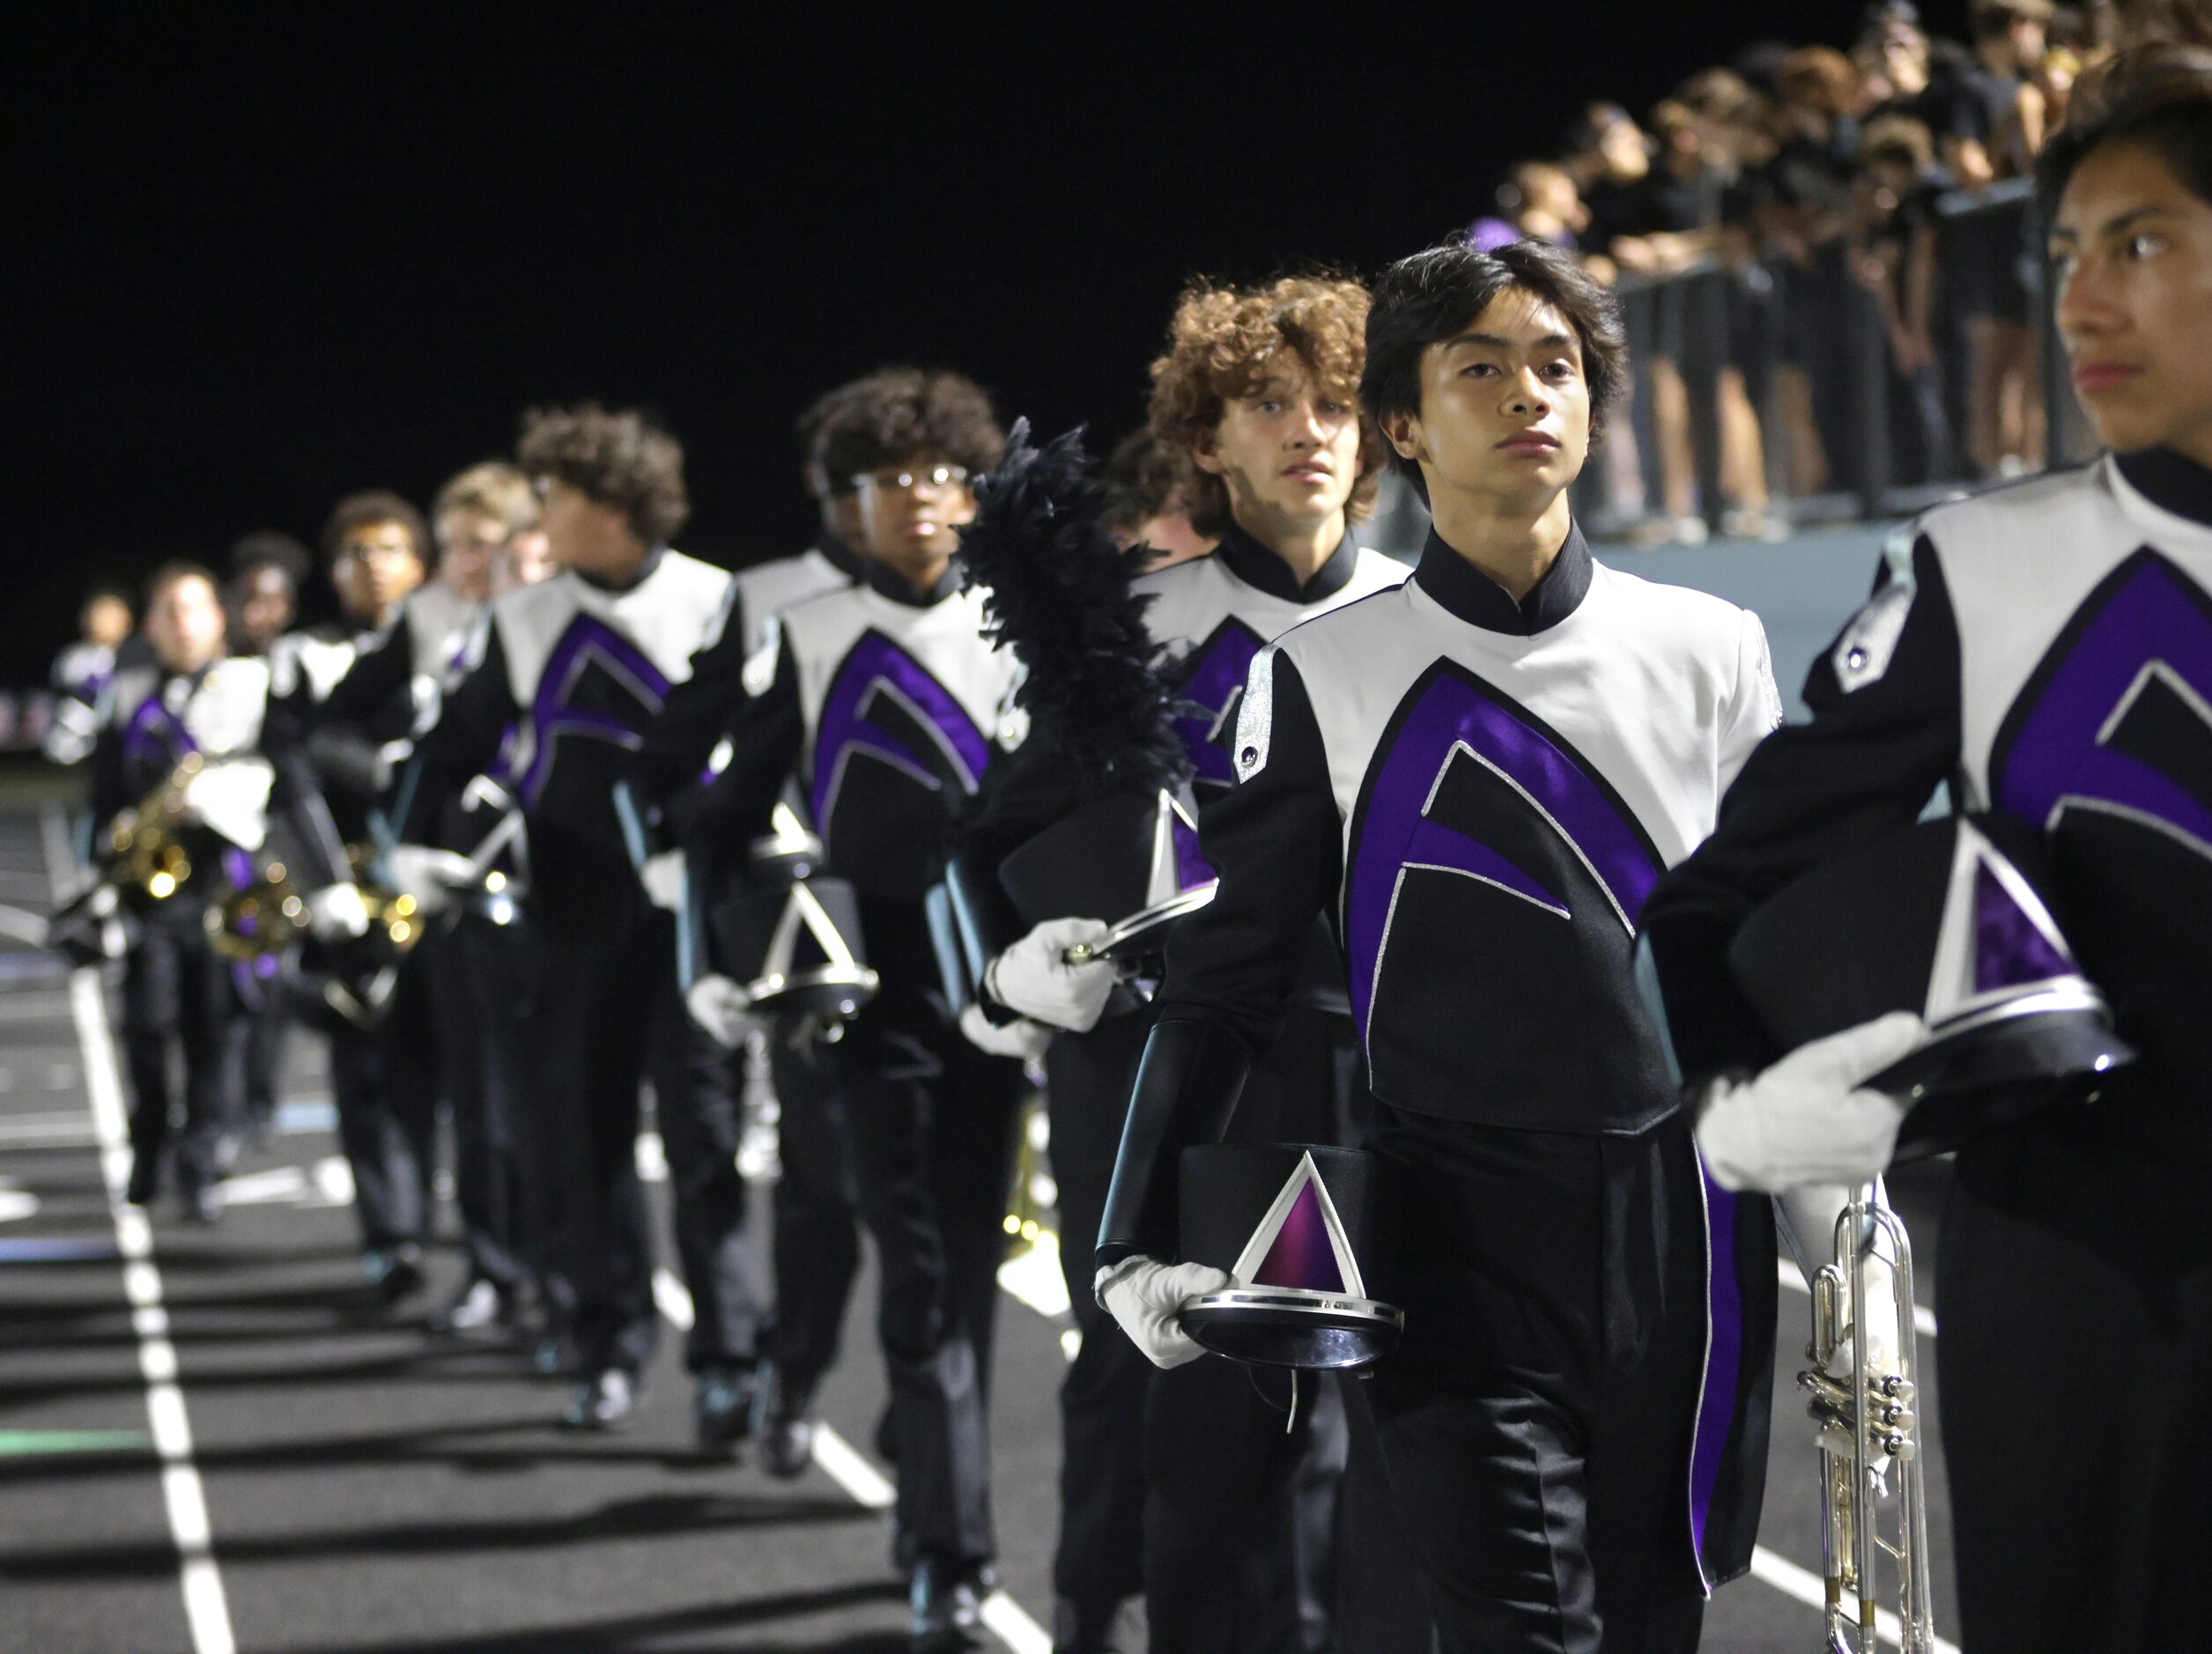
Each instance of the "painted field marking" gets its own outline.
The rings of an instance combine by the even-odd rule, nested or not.
[[[222,1580],[211,1551],[211,1531],[203,1488],[194,1462],[191,1436],[152,1236],[145,1214],[122,1199],[131,1161],[121,1079],[100,972],[87,966],[70,976],[70,998],[83,1057],[84,1074],[118,1250],[123,1261],[123,1290],[131,1310],[153,1447],[161,1466],[161,1486],[172,1538],[179,1557],[181,1586],[195,1654],[235,1654],[236,1645]],[[48,875],[57,894],[70,860],[61,815],[50,808],[42,815]]]
[[[876,1466],[826,1422],[817,1421],[812,1454],[816,1464],[860,1505],[871,1510],[888,1511],[896,1502],[896,1488]],[[1003,1590],[993,1591],[982,1604],[983,1624],[1014,1654],[1051,1654],[1052,1640],[1042,1626]],[[679,1330],[688,1331],[695,1320],[695,1304],[686,1288],[670,1271],[655,1270],[653,1282],[655,1301],[662,1317]]]
[[[1825,1586],[1823,1578],[1763,1547],[1754,1547],[1750,1572],[1754,1576],[1815,1610],[1825,1612]],[[1877,1608],[1877,1633],[1882,1640],[1894,1646],[1901,1646],[1901,1623],[1892,1610]],[[1936,1654],[1961,1654],[1957,1645],[1938,1635],[1933,1644]]]

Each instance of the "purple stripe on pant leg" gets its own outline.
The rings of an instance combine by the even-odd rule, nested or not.
[[[1735,1414],[1742,1355],[1742,1306],[1735,1253],[1737,1196],[1720,1187],[1699,1163],[1708,1236],[1707,1289],[1708,1348],[1693,1442],[1690,1485],[1691,1534],[1701,1571],[1704,1566],[1705,1530]]]

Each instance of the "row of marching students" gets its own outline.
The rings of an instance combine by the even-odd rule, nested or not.
[[[1360,286],[1314,278],[1187,294],[1154,374],[1151,421],[1211,553],[1143,573],[1070,441],[1010,452],[976,388],[951,375],[879,374],[826,398],[808,429],[823,543],[747,585],[667,547],[683,518],[678,450],[644,420],[589,407],[532,417],[520,451],[559,574],[492,601],[394,770],[388,875],[425,910],[475,892],[489,867],[470,802],[519,810],[530,845],[529,1073],[551,1159],[538,1274],[580,1380],[569,1422],[610,1429],[632,1411],[654,1323],[633,1140],[648,1069],[674,1178],[705,1436],[758,1433],[768,1468],[795,1474],[862,1224],[877,1246],[898,1541],[918,1648],[972,1645],[995,1554],[988,1456],[994,1304],[1023,1061],[1043,1060],[1080,1354],[1067,1375],[1056,1649],[1121,1646],[1120,1606],[1142,1591],[1153,1649],[1694,1650],[1710,1591],[1749,1569],[1764,1480],[1779,1233],[1807,1265],[1962,1073],[2018,1103],[1960,1136],[1942,1264],[1947,1437],[1968,1645],[2010,1649],[2203,1647],[2208,1294],[2203,1255],[2205,776],[2212,486],[2203,332],[2212,65],[2188,53],[2124,59],[2044,161],[2065,343],[2110,454],[2092,466],[1931,513],[1809,678],[1810,725],[1784,731],[1763,629],[1746,610],[1598,564],[1568,496],[1625,374],[1617,305],[1568,259],[1541,244],[1429,248]],[[727,1061],[803,967],[852,964],[859,941],[874,992],[773,1028],[783,1136],[773,1322],[763,1327],[744,1273]],[[1330,1335],[1395,1335],[1372,1381],[1304,1393],[1197,1357],[1301,1304]],[[850,905],[785,890],[764,952],[747,956],[699,912],[789,833],[779,811],[803,816]],[[1224,1133],[1306,1147],[1239,1252],[1201,1244]],[[248,743],[166,609],[155,640],[173,680],[124,728],[143,739],[177,716],[211,753]],[[1362,551],[1357,525],[1385,459],[1419,480],[1434,526],[1409,575]],[[1357,1142],[1396,1221],[1371,1229],[1313,1162]],[[2111,1358],[2053,1383],[2014,1351],[2038,1316]],[[1772,918],[1815,880],[1846,875],[1826,929]],[[1173,924],[1162,974],[1119,963],[1145,919]],[[314,893],[319,929],[345,929],[360,890],[334,877]],[[1942,781],[1961,814],[1897,841]],[[1351,1234],[1388,1275],[1390,1303],[1367,1299]],[[203,786],[203,821],[242,806]],[[2056,1594],[2023,1596],[2017,1556]]]

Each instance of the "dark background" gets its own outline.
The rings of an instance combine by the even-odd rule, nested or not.
[[[164,554],[215,558],[244,530],[277,526],[310,541],[340,492],[386,485],[423,500],[460,465],[506,449],[523,405],[586,395],[655,408],[686,443],[695,517],[681,544],[726,563],[795,550],[810,529],[788,430],[798,408],[829,383],[892,359],[961,367],[1048,432],[1084,419],[1110,439],[1140,417],[1146,366],[1179,284],[1195,271],[1244,278],[1310,262],[1368,270],[1471,219],[1504,164],[1554,149],[1582,102],[1612,97],[1640,111],[1686,74],[1765,37],[1847,42],[1858,0],[1799,0],[1760,8],[1495,1],[1450,6],[518,7],[393,4],[14,6],[0,27],[0,205],[9,244],[0,300],[7,328],[0,683],[34,682],[95,578],[137,578]]]

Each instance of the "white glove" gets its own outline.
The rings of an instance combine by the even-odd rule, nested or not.
[[[1233,1278],[1222,1270],[1194,1263],[1169,1265],[1148,1257],[1136,1257],[1098,1272],[1093,1287],[1100,1303],[1145,1356],[1158,1369],[1172,1369],[1197,1358],[1205,1352],[1180,1325],[1179,1312],[1190,1301],[1209,1293],[1227,1289],[1235,1284]]]
[[[1807,1185],[1774,1198],[1785,1237],[1809,1289],[1817,1270],[1836,1262],[1836,1222],[1857,1191],[1841,1185]],[[1898,1327],[1890,1306],[1894,1303],[1894,1250],[1885,1237],[1876,1240],[1874,1253],[1865,1266],[1864,1283],[1868,1303],[1876,1307],[1868,1318],[1868,1333],[1875,1372],[1897,1371]],[[1831,1370],[1841,1377],[1853,1370],[1853,1347],[1846,1340]],[[1875,1201],[1886,1210],[1889,1203],[1878,1183],[1875,1186]]]
[[[1809,1043],[1747,1082],[1723,1082],[1713,1089],[1695,1126],[1697,1146],[1717,1182],[1728,1190],[1785,1191],[1806,1184],[1861,1184],[1878,1174],[1888,1163],[1905,1111],[1894,1098],[1862,1088],[1864,1082],[1913,1050],[1927,1036],[1925,1022],[1911,1013],[1897,1012]]]
[[[384,858],[385,875],[395,890],[413,898],[418,909],[427,916],[452,907],[455,890],[474,883],[478,874],[469,858],[448,851],[418,845],[402,844],[393,846]]]
[[[1063,956],[1076,944],[1094,945],[1108,934],[1111,927],[1092,919],[1068,918],[1045,921],[992,960],[985,971],[984,990],[999,1003],[1027,1018],[1080,1033],[1095,1027],[1119,978],[1112,962],[1096,958],[1072,964]]]
[[[639,877],[652,905],[673,912],[681,908],[685,882],[684,855],[679,849],[660,852],[647,859],[639,868]]]
[[[189,816],[229,841],[249,851],[260,848],[266,836],[266,813],[273,780],[273,771],[264,760],[251,758],[208,763],[186,781],[181,799]]]
[[[994,1024],[978,1005],[971,1004],[963,1010],[958,1019],[960,1030],[972,1045],[988,1054],[1033,1061],[1041,1060],[1052,1037],[1052,1030],[1025,1017],[1006,1025]]]
[[[359,886],[349,882],[340,882],[308,893],[306,898],[310,932],[318,939],[326,941],[355,939],[366,934],[372,922]]]
[[[692,1017],[720,1044],[733,1050],[744,1044],[749,1033],[761,1025],[762,1019],[751,1009],[751,999],[742,986],[727,976],[708,973],[699,978],[684,993],[686,1007]]]

